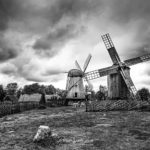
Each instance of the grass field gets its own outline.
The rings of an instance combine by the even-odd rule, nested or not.
[[[125,111],[121,112],[120,111],[104,112],[85,112],[83,108],[77,109],[70,107],[49,108],[42,110],[34,110],[8,116],[0,118],[0,150],[47,150],[51,149],[62,150],[150,150],[150,112]],[[33,143],[33,138],[36,133],[38,128],[41,125],[47,125],[51,128],[52,132],[58,134],[58,138],[54,142],[52,145],[48,144],[43,145],[35,143]]]

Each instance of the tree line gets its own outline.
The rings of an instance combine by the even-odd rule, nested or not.
[[[19,100],[20,95],[26,94],[30,94],[28,95],[38,93],[42,94],[43,93],[47,95],[57,94],[62,97],[64,97],[66,93],[66,91],[64,90],[58,89],[60,88],[55,88],[52,84],[48,85],[41,85],[37,83],[29,84],[31,85],[26,85],[22,88],[20,88],[16,82],[14,83],[10,83],[6,85],[8,86],[4,87],[3,85],[0,85],[0,101],[3,101],[6,96],[9,95],[13,95],[17,97]]]
[[[21,89],[15,81],[14,83],[10,83],[5,87],[2,85],[0,85],[0,101],[3,101],[7,94],[8,95],[15,95],[19,100],[20,95],[27,94],[33,94],[37,93],[44,94],[48,95],[57,94],[61,97],[64,98],[66,97],[67,91],[57,88],[55,88],[52,84],[48,85],[41,85],[37,83],[29,84],[31,85],[26,85],[22,88]],[[99,90],[96,92],[93,90],[90,95],[91,99],[103,100],[107,99],[107,94],[108,92],[106,87],[101,85],[99,86]],[[150,92],[147,88],[143,88],[137,91],[139,96],[140,94],[141,100],[145,101],[143,100],[149,101],[150,99]],[[88,92],[88,88],[89,87],[85,86],[85,91]]]

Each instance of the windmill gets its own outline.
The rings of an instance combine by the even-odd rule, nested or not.
[[[89,80],[95,79],[103,76],[107,76],[108,92],[108,97],[111,99],[128,99],[130,95],[133,98],[131,99],[138,100],[139,98],[140,97],[136,95],[137,91],[135,86],[130,76],[130,66],[150,60],[150,54],[145,55],[138,57],[126,60],[123,62],[121,62],[120,58],[111,39],[109,34],[104,34],[106,35],[102,35],[102,39],[106,47],[112,60],[113,64],[112,66],[88,72],[85,75],[85,77]]]
[[[88,66],[92,56],[90,55],[92,54],[89,54],[84,64],[83,71],[81,68],[78,62],[76,61],[75,60],[75,64],[77,68],[78,69],[72,69],[68,72],[67,81],[66,89],[67,93],[66,99],[75,100],[84,100],[85,98],[85,93],[86,95],[83,83],[83,80],[84,76],[86,81],[87,81],[89,88],[90,89],[92,90],[92,85],[85,76],[85,72]]]

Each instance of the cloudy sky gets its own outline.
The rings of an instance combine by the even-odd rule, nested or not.
[[[108,53],[101,39],[101,35],[108,33],[110,33],[116,48],[122,60],[124,60],[145,54],[150,52],[150,0],[68,0],[0,0],[0,83],[5,85],[10,82],[17,82],[21,86],[35,82],[42,84],[52,84],[57,87],[65,89],[67,74],[63,73],[75,67],[74,61],[75,63],[76,58],[82,67],[87,56],[90,52],[92,55],[92,59],[86,71],[90,71],[112,65],[112,63]],[[131,67],[131,76],[137,88],[146,87],[150,89],[150,62],[139,64]],[[107,85],[106,76],[92,81],[95,90],[100,85]]]

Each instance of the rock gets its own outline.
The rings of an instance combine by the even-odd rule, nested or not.
[[[56,133],[52,133],[51,136],[54,137],[58,137],[58,134]]]
[[[40,126],[38,129],[38,130],[35,136],[34,137],[33,142],[38,142],[42,140],[47,138],[47,137],[51,136],[51,131],[49,127],[47,126]]]

